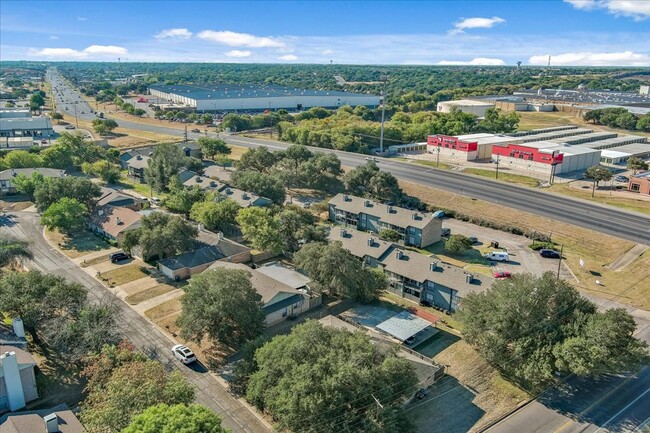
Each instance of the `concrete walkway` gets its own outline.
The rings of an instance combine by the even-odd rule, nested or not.
[[[609,265],[606,267],[614,271],[621,271],[645,252],[648,248],[648,246],[644,244],[637,244],[620,257]]]

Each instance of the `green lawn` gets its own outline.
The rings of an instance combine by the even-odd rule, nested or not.
[[[153,190],[153,196],[150,186],[146,184],[142,184],[127,177],[127,173],[124,169],[121,173],[120,186],[125,189],[129,189],[133,190],[137,192],[141,195],[145,197],[154,197],[163,198],[167,195],[164,193],[158,193]]]
[[[472,249],[460,254],[453,254],[445,250],[444,246],[446,239],[444,239],[431,245],[430,245],[424,249],[414,249],[423,254],[429,255],[430,254],[434,254],[444,261],[455,266],[463,267],[469,264],[476,265],[488,265],[489,263],[482,255],[478,249],[472,248]]]
[[[518,175],[500,171],[498,179],[506,182],[518,184],[533,187],[537,187],[540,182],[539,180],[528,176]],[[468,174],[476,175],[490,178],[495,179],[496,177],[496,172],[492,170],[481,169],[473,168],[466,168],[461,172]]]
[[[110,248],[110,245],[105,242],[101,239],[90,232],[84,231],[78,232],[73,235],[63,234],[56,230],[46,230],[45,234],[47,238],[58,246],[62,253],[63,253],[70,258],[76,258],[92,252],[104,250]]]
[[[96,257],[92,259],[85,260],[81,263],[81,267],[86,267],[98,264],[109,260],[109,255],[101,255],[103,256]]]
[[[121,285],[147,276],[147,274],[141,270],[141,265],[133,264],[102,273],[99,276],[103,281],[111,287]]]
[[[161,284],[145,290],[126,297],[125,301],[130,304],[133,305],[152,299],[156,297],[170,292],[176,289],[176,287],[166,284]]]

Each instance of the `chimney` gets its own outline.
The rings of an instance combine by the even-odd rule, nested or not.
[[[248,194],[245,192],[243,192],[242,195],[242,199],[244,200],[248,200],[249,198]]]
[[[197,184],[198,183],[202,181],[202,178],[200,176],[196,176],[195,181],[196,179]]]
[[[473,275],[471,274],[466,274],[466,282],[467,284],[471,284],[473,281]]]
[[[118,217],[116,217],[116,225],[121,225],[123,224],[122,220]]]
[[[204,225],[199,223],[197,226],[198,230],[198,231],[202,231],[204,229]]]
[[[25,407],[26,403],[17,360],[15,351],[11,352],[7,352],[0,356],[0,365],[2,365],[6,392],[6,399],[10,411],[15,411]]]
[[[344,201],[350,201],[350,199],[349,195],[345,194],[344,199]]]
[[[367,242],[368,242],[368,246],[374,246],[374,238],[372,237],[370,237]]]
[[[403,256],[403,254],[401,250],[397,250],[396,253],[396,259],[401,260]]]
[[[103,209],[99,209],[98,211],[98,215],[101,216],[104,214],[104,210]]]
[[[418,218],[418,213],[413,213],[412,215],[412,219],[415,220],[419,219]]]
[[[12,320],[12,324],[14,333],[17,337],[21,338],[25,338],[25,334],[23,322],[21,318],[17,317]]]
[[[438,265],[437,261],[435,261],[430,263],[430,270],[435,272],[437,268],[437,263]]]
[[[137,155],[136,158],[138,160],[142,160],[142,155]]]
[[[370,202],[369,200],[365,200],[364,203],[364,207],[370,207]]]
[[[393,209],[391,205],[387,205],[387,211],[388,213],[392,213],[393,211]]]
[[[60,431],[59,429],[58,422],[58,417],[56,413],[52,413],[50,414],[45,416],[43,419],[45,423],[46,431],[48,433],[56,433]]]
[[[210,187],[216,187],[217,185],[215,181],[210,181]]]
[[[346,237],[347,234],[345,229],[340,229],[340,237]]]
[[[218,240],[223,240],[224,238],[224,236],[222,232],[217,232],[217,236]]]

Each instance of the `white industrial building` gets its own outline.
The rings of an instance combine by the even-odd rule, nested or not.
[[[174,104],[192,108],[198,111],[254,111],[284,109],[298,111],[314,107],[335,108],[347,105],[377,107],[380,103],[380,96],[367,94],[325,90],[311,90],[291,88],[277,86],[233,85],[216,84],[203,86],[191,85],[150,85],[149,92],[152,96],[168,101]]]
[[[465,113],[469,113],[477,115],[479,117],[484,117],[487,110],[495,107],[495,103],[476,100],[462,99],[464,100],[445,101],[437,103],[437,111],[445,113],[449,113],[455,108]]]

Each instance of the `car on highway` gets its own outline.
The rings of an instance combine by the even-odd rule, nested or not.
[[[367,156],[366,158],[365,156],[365,160],[372,161],[377,161],[376,157],[371,156]]]
[[[197,128],[195,128],[190,131],[194,133],[200,133],[201,131]]]
[[[512,276],[512,274],[510,272],[506,271],[498,271],[493,273],[494,278],[498,279],[502,279],[511,278]]]
[[[172,352],[174,356],[184,364],[186,365],[197,361],[195,354],[187,346],[178,344],[172,347]]]
[[[539,252],[540,256],[544,258],[550,258],[557,259],[561,258],[561,254],[557,251],[550,249],[540,249]]]
[[[125,252],[120,251],[110,254],[109,257],[111,263],[116,263],[120,261],[125,260],[130,258],[130,255],[126,254]]]
[[[48,143],[46,139],[41,139],[40,143],[42,144],[46,144]]]

